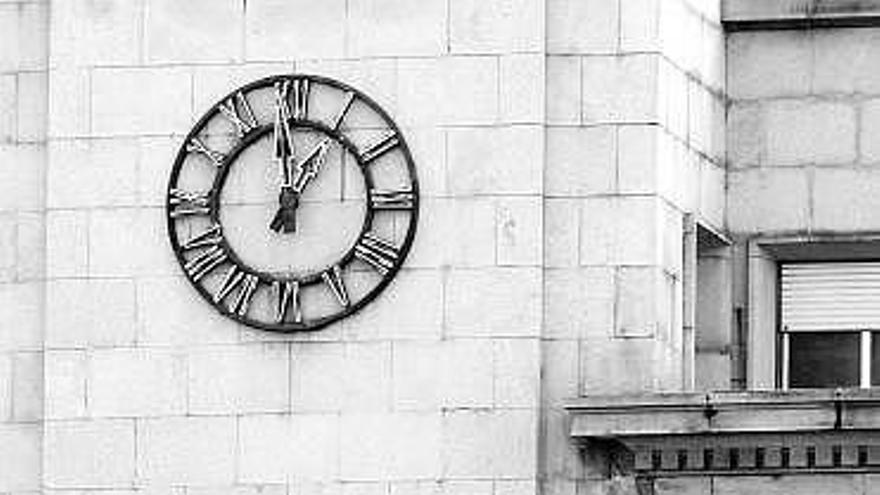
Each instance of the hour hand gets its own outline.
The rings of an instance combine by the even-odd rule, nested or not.
[[[279,208],[274,217],[270,225],[270,229],[278,233],[292,233],[296,231],[296,212],[299,202],[298,194],[288,186],[283,186],[279,196]]]
[[[301,193],[308,183],[317,176],[324,163],[328,151],[330,146],[330,138],[325,138],[305,157],[295,171],[292,183],[292,187],[295,192]]]

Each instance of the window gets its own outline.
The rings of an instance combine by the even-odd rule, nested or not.
[[[804,263],[784,263],[780,265],[780,319],[781,383],[784,388],[868,387],[880,383],[880,289],[880,262],[808,262]]]

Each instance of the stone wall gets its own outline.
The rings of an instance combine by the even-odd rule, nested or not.
[[[542,291],[543,3],[530,1],[362,0],[312,2],[281,0],[141,0],[59,0],[51,3],[47,264],[45,452],[43,482],[48,493],[172,493],[477,494],[514,495],[535,493],[536,476]],[[423,200],[417,240],[401,274],[383,295],[358,315],[315,334],[282,336],[249,330],[215,314],[186,282],[170,251],[163,224],[164,190],[173,159],[186,131],[215,100],[240,84],[267,75],[294,71],[335,77],[369,94],[399,122],[417,163]]]
[[[48,12],[45,2],[34,0],[0,2],[0,467],[0,492],[14,494],[39,493],[41,482],[41,441],[43,406],[43,358],[42,351],[44,308],[44,231],[46,215],[44,196],[44,184],[46,173],[46,106],[47,96],[46,67]]]
[[[680,390],[692,388],[693,365],[685,365],[687,347],[693,345],[692,321],[689,332],[682,330],[688,320],[682,310],[686,293],[682,251],[687,217],[716,228],[724,227],[724,39],[720,23],[720,2],[669,0],[586,0],[547,0],[547,131],[545,179],[543,382],[542,474],[546,494],[603,493],[631,486],[634,480],[611,478],[602,452],[587,451],[585,458],[568,439],[568,417],[561,405],[577,395]]]
[[[874,191],[880,181],[876,166],[880,159],[880,75],[872,67],[880,52],[877,45],[880,31],[873,28],[733,33],[730,37],[728,52],[731,102],[728,137],[730,149],[729,202],[729,226],[733,233],[755,235],[794,235],[862,233],[879,230],[880,220],[875,214],[877,197]]]

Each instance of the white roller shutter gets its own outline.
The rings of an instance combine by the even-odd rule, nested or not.
[[[782,265],[781,286],[782,326],[785,331],[845,331],[875,329],[880,330],[880,262],[830,262],[826,263],[802,263]]]

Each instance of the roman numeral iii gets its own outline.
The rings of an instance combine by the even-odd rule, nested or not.
[[[170,214],[171,218],[178,218],[183,216],[200,215],[208,215],[210,212],[210,202],[211,192],[191,192],[178,189],[170,189],[169,196],[169,203],[172,208]]]
[[[408,189],[402,190],[372,190],[370,193],[371,206],[375,209],[380,210],[408,210],[414,207],[415,196],[412,190]]]

